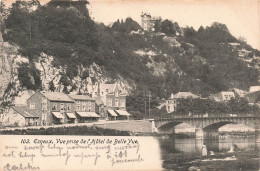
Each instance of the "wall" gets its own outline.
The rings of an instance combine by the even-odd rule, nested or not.
[[[95,101],[87,100],[76,100],[75,98],[75,103],[71,105],[75,106],[74,107],[75,111],[81,111],[85,111],[89,112],[89,102],[91,102],[90,104],[90,108],[91,108],[90,112],[95,112]],[[81,106],[80,107],[80,108],[79,110],[77,109],[77,105]],[[83,110],[83,106],[85,106],[85,110]]]
[[[39,116],[40,123],[42,120],[42,99],[44,96],[39,92],[37,92],[33,94],[27,101],[27,108],[31,110],[36,114]],[[35,103],[35,109],[30,109],[30,103]]]
[[[113,123],[95,124],[95,126],[103,128],[112,129],[123,131],[127,131],[139,133],[151,133],[153,131],[152,126],[153,128],[152,122],[151,122],[147,120],[135,121],[131,120],[133,121],[124,121]]]
[[[51,101],[50,104],[50,109],[49,107],[50,114],[48,116],[48,125],[52,125],[53,124],[54,118],[52,117],[56,117],[52,115],[52,112],[61,112],[64,117],[65,118],[61,120],[63,121],[61,122],[66,123],[68,122],[66,114],[66,112],[69,113],[74,113],[75,115],[75,103],[65,102],[55,101]],[[52,108],[55,103],[56,105],[56,110],[52,110]],[[64,108],[64,110],[61,110],[61,104],[63,104]],[[70,110],[66,110],[68,109],[68,105],[70,105]]]
[[[18,124],[17,126],[25,126],[25,118],[21,115],[15,111],[11,108],[9,111],[7,117],[8,117],[7,121],[9,121],[4,123],[4,124],[9,126],[13,125]]]
[[[178,100],[169,99],[167,100],[166,101],[166,107],[167,113],[169,113],[174,112],[176,107],[177,101]]]
[[[125,110],[126,108],[126,96],[121,96],[115,97],[115,95],[107,95],[106,98],[107,99],[106,102],[106,106],[109,107],[117,107],[121,109],[121,110]],[[109,98],[110,99],[112,99],[112,106],[108,105]],[[118,99],[118,106],[115,105],[115,100]],[[124,100],[123,106],[122,104],[122,100]]]

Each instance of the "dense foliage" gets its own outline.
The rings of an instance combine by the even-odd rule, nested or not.
[[[23,63],[19,66],[18,71],[18,78],[20,82],[22,87],[28,89],[34,90],[41,89],[41,85],[40,72],[36,69],[34,65],[30,65],[26,63]]]
[[[233,98],[229,101],[223,102],[217,102],[213,100],[209,99],[194,99],[190,98],[184,99],[179,99],[178,102],[177,108],[175,112],[175,113],[182,114],[190,114],[188,113],[195,114],[213,114],[217,115],[222,114],[258,114],[259,110],[259,108],[257,105],[251,106],[245,98],[240,98],[236,97],[238,98]]]
[[[62,66],[66,66],[66,73],[63,74],[60,81],[65,87],[65,92],[69,93],[66,87],[69,86],[76,88],[77,85],[72,85],[72,79],[79,74],[83,78],[87,77],[88,73],[78,73],[78,66],[83,65],[85,68],[94,63],[98,64],[110,78],[117,79],[123,78],[135,87],[128,98],[128,102],[130,110],[136,110],[143,113],[144,109],[143,90],[147,91],[151,91],[151,108],[154,108],[162,98],[167,98],[172,93],[176,93],[180,91],[190,91],[205,97],[212,93],[235,87],[245,89],[252,85],[257,85],[259,75],[259,71],[252,67],[248,67],[247,64],[238,58],[238,49],[234,49],[229,43],[240,43],[240,49],[243,48],[252,51],[249,57],[260,54],[260,52],[252,48],[244,42],[237,39],[229,33],[228,29],[224,24],[214,23],[209,27],[204,28],[202,27],[197,31],[191,27],[180,28],[178,24],[169,20],[157,21],[155,25],[155,32],[151,33],[144,32],[132,33],[132,31],[138,32],[141,28],[139,24],[130,18],[113,23],[111,27],[95,23],[90,17],[86,7],[87,1],[70,2],[52,1],[42,7],[37,0],[27,1],[28,2],[20,1],[14,2],[8,12],[9,14],[5,19],[6,30],[4,36],[5,41],[16,44],[20,46],[20,52],[30,60],[30,65],[21,64],[18,77],[23,87],[30,89],[40,89],[39,73],[34,65],[34,61],[43,53],[54,56],[53,64],[55,67]],[[165,71],[160,75],[154,74],[155,67],[147,67],[156,64],[164,64]],[[172,43],[165,41],[165,37],[157,35],[158,31],[177,41],[180,45],[169,45]],[[155,56],[151,56],[147,55],[141,56],[135,53],[136,50],[151,51],[157,52]],[[50,84],[50,91],[54,89],[52,81]]]

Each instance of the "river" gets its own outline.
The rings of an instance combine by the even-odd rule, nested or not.
[[[245,170],[259,170],[259,153],[260,145],[259,143],[255,143],[255,139],[252,137],[248,138],[234,137],[229,137],[216,140],[206,140],[184,139],[180,139],[169,137],[155,137],[158,141],[160,148],[161,152],[162,168],[166,169],[175,170],[200,170],[198,169],[205,170],[211,169],[216,170],[215,167],[220,167],[221,164],[223,166],[219,169],[229,170],[228,167],[233,166],[229,169],[232,170],[240,169]],[[207,156],[202,156],[202,145],[205,144],[207,148],[208,154]],[[208,160],[212,161],[215,160],[215,163],[204,163],[200,161],[206,161]],[[252,161],[251,157],[258,161],[251,163],[245,161]]]

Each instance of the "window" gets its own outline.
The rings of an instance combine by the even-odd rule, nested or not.
[[[42,98],[42,103],[47,103],[47,99],[46,98]]]
[[[42,103],[42,110],[47,110],[47,104],[46,103]]]
[[[70,111],[71,109],[71,104],[69,104],[71,103],[67,104],[67,110]]]
[[[118,99],[115,99],[115,106],[118,107]]]
[[[86,103],[86,101],[81,102],[83,103],[84,106]]]
[[[48,114],[44,113],[42,115],[42,123],[45,125],[46,122],[45,122],[47,119],[47,115]]]
[[[35,109],[35,103],[30,103],[30,109]]]
[[[106,105],[111,106],[112,106],[112,99],[108,99],[108,104]]]
[[[125,99],[121,99],[121,107],[125,107]]]
[[[52,106],[52,111],[58,110],[57,109],[57,103],[53,103]]]
[[[80,104],[80,101],[77,101],[77,104]]]
[[[64,104],[62,102],[60,105],[60,109],[61,111],[64,110]]]
[[[228,95],[225,95],[225,99],[228,100]]]
[[[117,91],[115,91],[115,96],[118,97],[119,96],[119,92]]]
[[[77,109],[79,112],[80,108],[80,105],[77,105]]]
[[[83,105],[82,108],[83,111],[87,110],[86,109],[85,105]]]
[[[89,106],[88,109],[88,111],[91,111],[91,106]]]

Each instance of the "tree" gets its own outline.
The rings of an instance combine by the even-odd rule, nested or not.
[[[128,19],[127,17],[124,23],[123,19],[120,23],[119,19],[115,22],[113,24],[111,28],[112,28],[112,30],[122,33],[130,33],[132,31],[138,31],[136,30],[141,29],[141,27],[137,22],[132,19],[133,18],[128,17]]]
[[[156,20],[155,23],[154,27],[155,31],[156,32],[160,32],[161,30],[161,20]]]
[[[132,19],[133,18],[128,17],[127,19],[126,17],[125,24],[126,26],[128,31],[138,31],[136,30],[141,29],[141,27],[137,22]]]
[[[53,92],[55,91],[55,87],[53,81],[50,81],[49,84],[49,90]]]
[[[170,21],[166,19],[167,20],[164,20],[161,24],[161,30],[160,28],[161,32],[162,32],[169,36],[173,36],[176,35],[176,31],[173,26],[173,23]]]
[[[198,30],[198,34],[201,35],[203,34],[205,30],[203,26],[200,26]]]
[[[0,12],[2,15],[4,19],[6,15],[5,16],[5,11],[7,11],[5,3],[2,1],[0,3]]]
[[[194,29],[193,27],[186,27],[184,30],[184,36],[189,39],[190,38],[194,38],[197,34],[197,33]]]
[[[40,75],[40,71],[36,69],[34,65],[30,65],[27,63],[23,63],[19,66],[18,71],[18,80],[19,80],[22,87],[33,90],[40,90],[41,88],[41,82]]]
[[[147,114],[148,116],[148,111],[149,99],[149,95],[148,91],[143,91],[139,90],[135,89],[137,90],[133,90],[131,94],[128,96],[127,97],[126,102],[127,110],[132,111],[138,111],[143,114],[145,113],[145,101],[146,103],[146,108]],[[150,93],[150,110],[157,108],[158,104],[158,100],[155,96]]]

